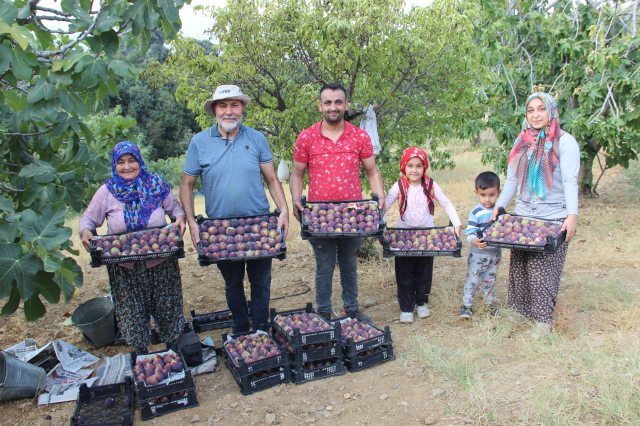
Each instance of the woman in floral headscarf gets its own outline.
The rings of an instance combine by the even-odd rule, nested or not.
[[[576,232],[578,213],[578,176],[580,164],[580,149],[575,139],[560,128],[556,101],[548,93],[534,93],[527,100],[525,108],[526,116],[521,132],[515,142],[508,159],[509,164],[505,186],[495,206],[492,219],[497,217],[499,207],[505,208],[514,196],[518,194],[515,210],[516,214],[563,221],[562,230],[567,232],[566,241],[554,255],[549,255],[517,250],[511,251],[509,278],[509,304],[523,317],[533,317],[537,322],[532,333],[537,337],[547,335],[551,332],[552,314],[556,303],[560,281],[569,242]]]
[[[88,252],[90,241],[94,239],[91,230],[100,227],[106,218],[109,234],[128,232],[167,225],[165,214],[176,218],[175,224],[183,235],[185,228],[185,213],[165,180],[155,173],[148,172],[138,146],[126,140],[116,145],[112,152],[112,178],[99,188],[79,222],[80,233],[84,247]],[[158,325],[161,339],[167,343],[176,342],[182,332],[183,320],[183,307],[181,277],[177,259],[159,260],[107,266],[115,312],[119,327],[127,343],[137,350],[146,350],[150,342],[149,323],[151,314]]]
[[[403,153],[400,166],[401,177],[390,190],[385,200],[385,205],[389,208],[398,199],[400,213],[397,228],[426,228],[435,226],[433,217],[435,205],[434,200],[438,202],[445,210],[451,221],[459,238],[461,230],[461,222],[453,205],[440,188],[426,173],[429,166],[428,156],[425,151],[419,148],[414,147],[406,149]],[[401,309],[400,322],[407,323],[413,323],[413,312],[415,308],[419,318],[428,318],[431,314],[426,305],[431,289],[433,270],[433,257],[395,257],[395,265],[398,301]]]

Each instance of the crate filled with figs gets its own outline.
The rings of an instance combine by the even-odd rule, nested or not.
[[[97,236],[90,243],[91,267],[98,267],[105,265],[138,262],[160,259],[184,258],[184,243],[179,228],[172,224],[165,226],[145,229],[126,233]]]
[[[344,374],[344,365],[340,343],[340,326],[328,322],[314,311],[311,303],[308,303],[305,308],[278,312],[272,307],[271,312],[272,336],[283,352],[288,354],[293,363],[291,367],[294,383],[298,384],[317,379]]]
[[[415,257],[444,256],[461,257],[462,240],[455,233],[454,226],[446,226],[444,227],[420,228],[386,228],[383,238],[383,257],[395,257],[404,256]]]
[[[377,364],[395,359],[393,352],[391,333],[388,325],[381,329],[375,326],[363,322],[357,319],[354,314],[333,320],[336,324],[340,324],[341,334],[341,343],[343,347],[344,361],[349,371],[355,372]]]
[[[564,243],[566,236],[566,231],[562,231],[563,222],[559,221],[552,221],[533,217],[519,216],[506,213],[498,216],[496,220],[477,232],[479,237],[485,240],[489,246],[494,246],[511,249],[538,252],[546,254],[555,254],[560,246]]]
[[[201,333],[207,331],[220,329],[231,328],[233,324],[233,316],[231,311],[229,309],[209,313],[197,314],[195,310],[190,311],[194,331],[197,333]],[[248,306],[249,320],[252,321],[252,313],[251,300],[247,301]]]
[[[379,210],[379,200],[376,193],[371,199],[335,201],[308,201],[304,195],[301,199],[303,210],[301,214],[301,235],[303,239],[314,237],[334,238],[349,237],[382,237],[385,228],[385,224]]]
[[[182,354],[174,347],[167,347],[167,350],[148,353],[139,353],[135,351],[131,353],[131,369],[134,376],[135,390],[144,420],[179,410],[198,406],[195,388],[195,383],[190,372],[186,370]]]
[[[276,209],[273,213],[269,213],[264,215],[246,216],[235,218],[227,218],[211,219],[198,216],[196,220],[199,226],[200,238],[198,245],[198,259],[201,266],[217,263],[266,258],[272,257],[281,260],[286,259],[286,244],[282,230],[277,228],[280,210]]]
[[[288,355],[282,352],[280,348],[266,332],[260,331],[254,331],[235,335],[222,334],[222,349],[226,364],[240,388],[241,394],[246,395],[286,382],[291,382],[291,376],[290,361]]]

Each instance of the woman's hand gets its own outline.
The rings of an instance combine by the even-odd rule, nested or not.
[[[573,214],[569,214],[565,220],[562,226],[561,231],[567,231],[566,242],[570,241],[576,233],[577,228],[578,216]]]
[[[499,209],[501,208],[497,205],[495,205],[490,219],[491,221],[495,221],[499,214]]]
[[[178,216],[175,221],[175,226],[179,227],[181,236],[185,236],[184,235],[186,227],[185,217],[183,216]]]
[[[81,239],[82,243],[85,248],[85,249],[88,253],[90,250],[90,241],[95,241],[95,238],[89,229],[90,228],[84,228],[81,232]]]
[[[458,238],[461,238],[461,231],[462,227],[463,226],[459,225],[455,227],[455,232]]]

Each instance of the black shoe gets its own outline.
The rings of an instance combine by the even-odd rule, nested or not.
[[[470,307],[463,306],[463,307],[460,312],[460,317],[463,318],[469,319],[472,318],[472,308]]]
[[[330,312],[318,312],[318,315],[328,322],[332,321],[331,320],[332,313]]]
[[[346,314],[352,317],[354,317],[360,321],[366,323],[370,325],[373,325],[371,318],[363,312],[360,308],[356,308],[355,310],[349,311],[344,310]]]

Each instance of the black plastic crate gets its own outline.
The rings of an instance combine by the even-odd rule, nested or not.
[[[186,370],[186,364],[181,352],[174,347],[172,350],[178,353],[181,359],[184,370],[184,378],[183,378],[166,383],[153,386],[148,386],[143,382],[134,377],[135,390],[139,399],[146,400],[188,390],[195,386],[191,372]],[[138,353],[135,351],[131,352],[130,358],[131,366],[131,371],[135,376],[134,367],[138,356],[150,356],[152,359],[155,354],[164,354],[168,352],[170,348],[167,349],[148,353]]]
[[[263,390],[283,383],[288,383],[292,382],[292,377],[290,365],[288,364],[272,368],[273,371],[267,370],[253,374],[243,378],[237,375],[237,371],[229,364],[229,360],[225,360],[225,363],[230,371],[236,382],[240,388],[240,392],[244,395],[250,395],[257,391]]]
[[[363,340],[355,342],[352,337],[347,337],[346,341],[341,339],[341,341],[343,348],[343,355],[346,357],[353,357],[358,353],[380,346],[387,345],[392,343],[391,333],[388,325],[384,326],[384,330],[374,326],[370,325],[374,329],[378,330],[381,334],[377,336]],[[355,317],[346,316],[334,319],[331,321],[340,324],[340,321],[350,318],[353,319]]]
[[[201,266],[207,266],[211,264],[232,262],[237,261],[244,261],[268,258],[273,258],[283,260],[286,258],[286,243],[284,235],[281,229],[275,229],[282,238],[280,250],[274,254],[264,254],[251,256],[235,257],[228,257],[215,259],[207,256],[205,249],[208,247],[201,243],[198,244],[198,259]],[[273,213],[268,213],[261,215],[240,216],[236,217],[210,218],[205,218],[199,215],[196,218],[199,228],[198,232],[200,232],[200,226],[206,221],[221,221],[237,219],[236,220],[244,219],[242,220],[261,218],[266,218],[273,217],[278,218],[281,212],[279,209],[275,209]]]
[[[88,388],[86,384],[81,384],[78,394],[77,404],[73,415],[70,422],[71,426],[82,425],[88,426],[93,425],[107,426],[116,425],[129,426],[133,424],[134,402],[134,392],[132,382],[130,378],[126,377],[125,382],[121,383]],[[107,407],[105,403],[108,397],[114,400],[113,406]],[[125,397],[128,397],[130,404],[127,406],[124,401]]]
[[[301,363],[342,356],[342,347],[339,341],[331,341],[316,343],[311,345],[307,345],[297,348],[293,347],[273,326],[271,330],[273,339],[283,352],[288,354],[292,362],[297,363]],[[320,347],[309,347],[315,345],[324,345]]]
[[[452,250],[443,250],[439,249],[435,250],[418,250],[412,249],[408,250],[392,248],[389,236],[393,232],[416,231],[429,231],[433,229],[450,229],[455,237],[455,228],[452,226],[445,226],[441,227],[421,228],[391,228],[387,227],[383,237],[383,257],[387,258],[394,257],[428,257],[451,256],[457,258],[461,257],[462,239],[456,236],[456,249]]]
[[[561,245],[565,242],[566,236],[566,230],[559,233],[556,237],[547,234],[544,245],[535,245],[523,243],[490,240],[484,239],[488,246],[492,246],[515,250],[535,252],[546,254],[555,254]],[[550,220],[529,216],[510,214],[501,209],[501,213],[497,218],[482,229],[477,231],[478,238],[484,238],[488,230],[496,223],[504,219],[520,217],[537,222],[543,222],[543,226],[548,226],[548,224],[561,227],[563,223],[557,220]]]
[[[293,379],[295,384],[301,384],[310,381],[326,377],[344,375],[345,373],[345,366],[342,357],[338,357],[330,360],[331,364],[327,366],[326,365],[316,368],[306,368],[302,365],[304,364],[296,363],[292,368]]]
[[[385,223],[380,211],[376,207],[379,217],[378,229],[371,231],[365,231],[359,230],[355,232],[324,232],[322,231],[312,232],[311,222],[305,221],[301,212],[301,239],[316,238],[340,238],[367,237],[380,238],[383,236],[385,228]],[[308,201],[305,196],[301,196],[301,202],[303,209],[309,204],[340,204],[344,203],[348,205],[352,203],[367,203],[379,206],[379,199],[378,194],[373,194],[372,199],[346,200],[324,201]],[[347,206],[347,208],[351,209],[356,207]]]
[[[239,359],[238,366],[234,361],[225,343],[226,343],[228,337],[235,340],[242,336],[246,336],[256,334],[256,331],[250,331],[245,333],[240,333],[229,337],[227,333],[223,333],[221,338],[222,342],[222,348],[225,359],[234,367],[239,377],[244,378],[264,370],[281,366],[285,364],[289,364],[289,359],[288,355],[280,350],[280,354],[274,356],[270,356],[250,363],[245,363],[243,359]],[[273,339],[267,333],[261,332],[268,336],[271,341],[275,343]],[[278,345],[275,346],[280,349]]]
[[[334,325],[331,329],[307,333],[301,333],[299,328],[293,328],[293,333],[291,334],[284,331],[281,326],[276,323],[275,320],[277,316],[286,316],[305,313],[316,313],[311,303],[307,303],[306,307],[302,309],[297,309],[277,312],[275,308],[270,308],[270,314],[272,326],[279,333],[295,348],[299,348],[306,345],[328,341],[338,341],[340,338],[340,324]],[[320,317],[323,322],[327,322],[321,317]],[[333,321],[327,324],[332,325]]]
[[[231,311],[228,309],[219,311],[202,314],[197,314],[194,309],[190,311],[194,331],[197,333],[220,329],[231,328],[233,324],[233,319],[231,315]],[[224,320],[220,320],[208,321],[207,318],[213,315],[220,315],[223,314],[228,314],[230,319]],[[250,322],[252,320],[252,309],[251,300],[247,301]],[[197,322],[199,321],[206,321],[204,322]]]
[[[103,265],[108,265],[147,261],[159,259],[177,259],[185,257],[184,248],[184,242],[178,227],[176,227],[178,232],[178,240],[176,243],[176,250],[157,253],[149,253],[130,255],[126,255],[107,257],[101,257],[102,250],[98,248],[96,241],[90,241],[90,247],[91,267],[99,267]],[[176,225],[171,224],[159,227],[147,228],[136,231],[117,234],[111,234],[96,237],[99,239],[106,237],[141,234],[147,231],[152,231],[166,228],[170,229]]]
[[[390,344],[385,346],[380,346],[358,354],[352,357],[345,357],[344,362],[347,369],[353,373],[384,362],[395,360],[395,357],[393,351],[393,346]],[[367,352],[371,351],[371,353]]]
[[[183,396],[170,397],[168,401],[157,402],[145,401],[139,400],[139,408],[140,406],[142,420],[149,420],[156,417],[181,410],[199,406],[199,402],[197,400],[197,394],[194,388],[182,392]]]

